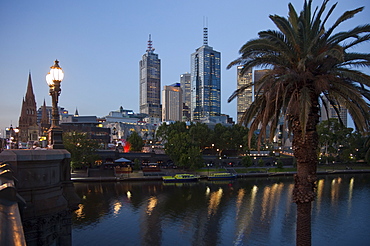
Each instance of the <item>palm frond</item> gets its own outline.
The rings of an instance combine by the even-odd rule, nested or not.
[[[335,22],[331,28],[329,28],[325,35],[327,37],[331,36],[332,32],[343,22],[353,17],[354,17],[354,15],[362,11],[364,7],[361,7],[354,10],[348,11],[347,11],[338,18],[336,22]]]

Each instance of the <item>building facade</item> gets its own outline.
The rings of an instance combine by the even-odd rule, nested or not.
[[[191,117],[190,116],[191,100],[191,74],[189,73],[185,73],[180,75],[180,83],[183,95],[182,97],[183,107],[183,119],[186,121],[190,121]]]
[[[183,103],[182,99],[183,97],[183,93],[181,87],[179,83],[175,83],[175,84],[168,86],[164,86],[164,88],[162,92],[162,121],[181,121],[182,119],[182,115]]]
[[[259,89],[258,85],[255,84],[261,79],[262,79],[265,74],[271,70],[269,69],[264,69],[260,70],[254,70],[253,74],[254,90],[254,95],[255,97],[259,95],[258,94]],[[260,95],[262,92],[263,91],[260,91]]]
[[[237,122],[240,123],[243,115],[245,111],[249,108],[252,103],[253,99],[253,90],[252,86],[243,91],[243,93],[238,95],[237,98]],[[237,89],[239,89],[242,87],[252,83],[252,68],[248,69],[244,74],[241,73],[243,66],[238,66],[237,69]]]
[[[190,107],[191,103],[191,75],[190,73],[180,74],[180,82],[181,88],[183,92],[182,99],[183,103],[187,106]]]
[[[149,34],[148,48],[143,56],[141,61],[139,62],[140,70],[140,113],[148,114],[149,121],[160,121],[161,117],[161,102],[160,98],[161,80],[161,62],[157,55],[154,51],[155,50],[152,46],[151,36]]]
[[[207,28],[204,28],[204,41],[203,46],[199,47],[191,56],[191,121],[198,121],[205,117],[219,116],[221,112],[221,68],[220,70],[221,62],[221,53],[208,46],[208,33]]]
[[[91,139],[96,141],[100,144],[103,149],[107,148],[110,141],[110,135],[111,133],[109,128],[104,128],[98,121],[96,116],[79,116],[69,115],[68,117],[64,118],[60,125],[64,133],[68,134],[70,132],[76,132],[85,133],[88,139]]]
[[[339,120],[339,118],[341,119],[345,127],[347,127],[348,123],[347,124],[348,116],[348,112],[347,108],[344,107],[344,105],[335,105],[338,111],[338,114],[334,107],[335,106],[331,105],[327,99],[324,99],[326,106],[327,104],[327,109],[326,107],[322,105],[321,108],[321,117],[320,121],[323,121],[334,118]]]

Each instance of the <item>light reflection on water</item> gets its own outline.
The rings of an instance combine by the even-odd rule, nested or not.
[[[74,214],[72,235],[73,245],[235,245],[295,245],[295,204],[291,202],[291,196],[294,185],[291,177],[240,179],[233,182],[205,182],[169,185],[164,185],[160,182],[93,183],[76,183],[75,188],[83,202]],[[313,245],[368,245],[370,238],[370,213],[366,212],[370,203],[370,174],[357,175],[320,176],[317,185],[317,198],[313,205],[312,214],[312,223]]]

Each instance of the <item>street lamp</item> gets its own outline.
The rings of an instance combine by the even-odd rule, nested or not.
[[[15,144],[15,149],[18,149],[19,147],[19,139],[18,135],[20,130],[18,129],[20,128],[16,128],[13,130],[15,134],[15,142],[16,146]]]
[[[46,80],[50,88],[49,93],[52,98],[52,122],[51,126],[48,131],[48,142],[49,148],[56,149],[63,149],[64,147],[62,137],[62,129],[59,124],[58,98],[60,94],[61,90],[60,85],[64,77],[63,71],[59,65],[59,61],[57,59],[52,67],[50,67],[50,71],[46,76]]]

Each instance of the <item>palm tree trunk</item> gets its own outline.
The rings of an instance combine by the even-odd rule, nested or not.
[[[297,203],[297,208],[296,237],[296,245],[302,246],[311,245],[311,202],[307,202],[309,203]]]
[[[297,173],[294,177],[295,181],[295,186],[293,192],[293,200],[297,205],[296,243],[296,245],[303,246],[307,246],[311,245],[311,205],[315,198],[316,192],[315,188],[316,184],[317,157],[318,137],[316,129],[318,115],[314,116],[310,116],[304,136],[303,135],[299,122],[295,121],[293,128],[293,141],[294,155],[297,160]]]

